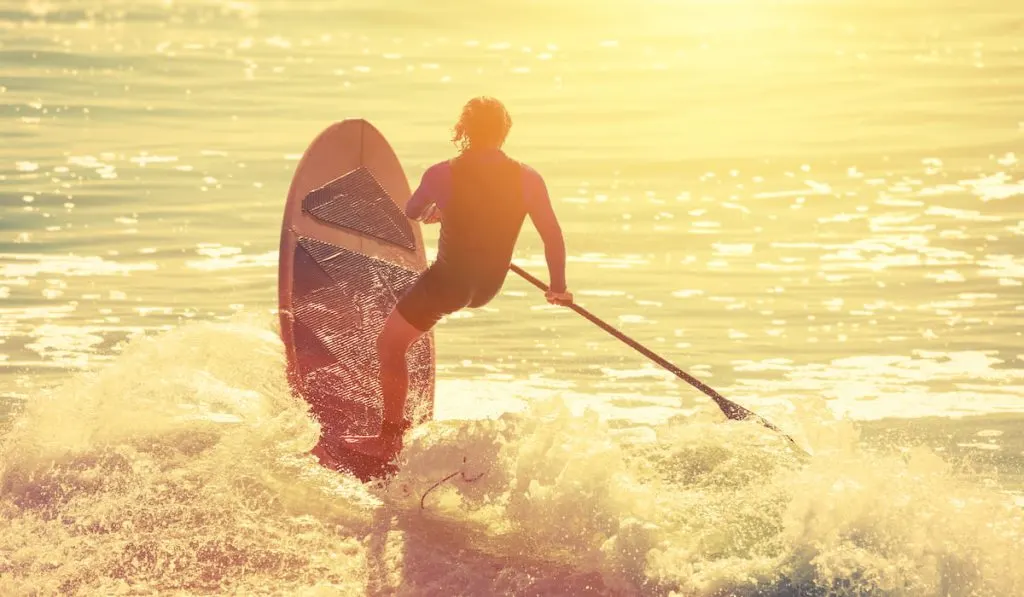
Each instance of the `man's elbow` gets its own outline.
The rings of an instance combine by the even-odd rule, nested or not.
[[[564,238],[560,231],[555,234],[550,234],[543,238],[542,241],[547,252],[565,252],[565,245]]]
[[[404,212],[407,218],[414,220],[420,218],[424,211],[424,206],[422,201],[418,200],[411,200],[404,206]]]
[[[560,225],[557,221],[553,221],[548,225],[543,227],[543,230],[541,234],[542,242],[546,245],[556,247],[564,245],[564,235]]]

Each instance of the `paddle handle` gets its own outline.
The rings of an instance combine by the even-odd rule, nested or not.
[[[792,443],[799,448],[795,441],[770,422],[753,412],[729,400],[707,385],[606,322],[579,305],[572,303],[568,307],[591,322],[697,389],[712,399],[729,419],[738,420],[753,418],[768,428],[781,434]],[[543,292],[547,292],[549,288],[543,282],[513,263],[510,269]]]

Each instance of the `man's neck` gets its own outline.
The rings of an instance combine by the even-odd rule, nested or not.
[[[501,153],[502,151],[500,147],[496,146],[474,146],[470,145],[465,151],[467,153],[471,152],[479,154],[490,153]]]

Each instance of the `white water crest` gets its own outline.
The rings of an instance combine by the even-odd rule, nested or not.
[[[433,421],[411,432],[401,471],[388,486],[365,485],[320,467],[309,454],[319,428],[286,386],[282,346],[274,330],[256,317],[240,316],[227,323],[190,323],[161,334],[132,340],[112,362],[93,373],[79,373],[58,388],[30,398],[3,433],[0,454],[0,594],[42,594],[459,595],[1012,595],[1023,591],[1024,515],[1000,489],[963,481],[942,458],[925,448],[880,455],[861,447],[855,427],[839,421],[818,421],[814,458],[798,459],[778,436],[753,423],[725,422],[718,411],[702,411],[655,426],[630,426],[600,418],[595,411],[573,412],[560,397],[532,401],[525,411],[485,419]],[[434,482],[461,469],[474,483],[457,476],[424,496]]]

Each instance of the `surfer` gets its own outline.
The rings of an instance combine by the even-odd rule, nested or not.
[[[543,240],[551,283],[546,298],[550,304],[569,305],[573,299],[565,280],[566,250],[562,231],[551,204],[544,180],[534,169],[505,155],[502,148],[512,123],[505,106],[495,98],[477,97],[466,103],[453,130],[452,140],[459,152],[455,158],[430,166],[406,206],[406,217],[426,223],[441,223],[437,257],[397,304],[388,317],[377,342],[384,409],[380,436],[351,440],[360,444],[358,450],[390,461],[402,449],[402,437],[411,424],[404,416],[408,379],[406,354],[412,344],[445,316],[467,307],[478,308],[490,302],[501,289],[510,266],[514,247],[527,215]]]

